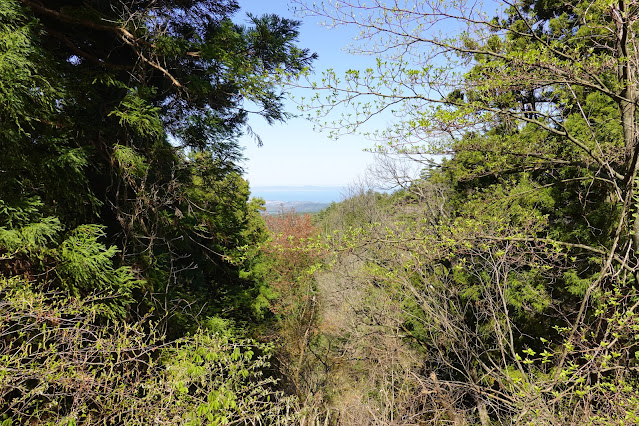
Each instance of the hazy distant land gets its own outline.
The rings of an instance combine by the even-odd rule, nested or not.
[[[297,212],[302,213],[312,213],[320,211],[328,206],[333,202],[337,202],[343,199],[343,194],[346,188],[340,187],[298,186],[258,186],[251,188],[251,196],[265,199],[266,214],[272,214],[280,212],[282,209],[287,210],[293,209]]]

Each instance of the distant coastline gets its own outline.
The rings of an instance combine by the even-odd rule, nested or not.
[[[289,210],[293,209],[297,212],[302,213],[312,213],[320,211],[328,206],[333,202],[339,202],[344,198],[345,188],[337,186],[257,186],[251,188],[251,196],[257,198],[261,198],[265,200],[266,214],[275,214],[283,210]]]

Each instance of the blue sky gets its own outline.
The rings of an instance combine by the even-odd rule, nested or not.
[[[363,152],[364,148],[372,146],[372,142],[361,136],[351,136],[343,137],[336,141],[329,139],[326,132],[317,132],[313,130],[313,124],[304,118],[293,118],[284,123],[280,123],[270,126],[260,117],[253,117],[249,121],[250,126],[262,138],[263,146],[258,148],[256,142],[251,136],[245,136],[241,140],[247,160],[244,165],[246,176],[252,187],[263,186],[300,186],[304,185],[325,186],[345,186],[362,177],[368,164],[373,162],[372,154]],[[319,57],[314,66],[316,75],[329,68],[340,70],[352,68],[363,68],[362,58],[350,55],[342,50],[349,44],[357,33],[355,28],[328,29],[321,26],[318,19],[297,17],[292,10],[292,5],[286,0],[239,0],[242,9],[234,19],[241,22],[247,12],[257,15],[268,13],[274,13],[284,17],[302,20],[299,45],[317,53]],[[287,112],[301,114],[294,103],[289,101],[287,105]],[[293,94],[297,98],[312,95],[298,90]]]
[[[363,150],[375,146],[373,142],[360,135],[343,136],[338,141],[329,139],[327,132],[317,132],[313,130],[313,124],[303,117],[293,118],[286,122],[270,126],[260,117],[255,116],[248,121],[254,132],[260,135],[264,144],[261,148],[251,136],[245,136],[241,140],[247,160],[245,166],[246,176],[252,187],[269,186],[347,186],[364,177],[368,165],[374,163],[373,155]],[[301,20],[299,45],[317,53],[319,57],[314,66],[315,74],[319,81],[322,71],[333,68],[340,77],[349,69],[359,69],[374,68],[376,59],[372,57],[350,55],[345,49],[359,33],[358,27],[350,26],[329,29],[321,25],[321,19],[313,17],[301,17],[294,15],[294,6],[287,0],[238,0],[242,9],[234,19],[241,23],[247,12],[257,15],[272,12],[283,17]],[[392,115],[385,113],[375,117],[372,127],[367,127],[366,131],[379,130],[390,127]],[[486,0],[484,4],[470,1],[471,7],[493,12],[502,9],[494,0]],[[457,32],[461,29],[451,19],[431,28]],[[314,96],[310,90],[297,89],[292,93],[295,98]],[[289,101],[286,108],[288,112],[300,114],[293,102]]]

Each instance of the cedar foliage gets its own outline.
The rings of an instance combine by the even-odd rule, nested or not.
[[[237,141],[246,128],[249,104],[269,123],[286,120],[281,84],[307,70],[316,55],[296,45],[298,22],[272,15],[247,17],[248,25],[237,25],[231,19],[240,7],[234,0],[186,1],[54,1],[8,0],[0,3],[0,327],[0,423],[13,424],[286,423],[293,413],[283,412],[291,403],[277,388],[270,362],[272,345],[256,342],[248,336],[268,315],[268,285],[252,271],[258,260],[257,246],[267,238],[258,200],[250,202],[248,184],[242,177],[242,153]]]

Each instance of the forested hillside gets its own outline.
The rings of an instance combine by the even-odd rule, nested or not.
[[[314,294],[298,299],[315,312],[313,329],[297,331],[296,365],[305,379],[294,381],[299,396],[315,407],[315,420],[349,424],[636,424],[639,420],[639,317],[638,276],[639,225],[637,104],[639,7],[631,1],[527,1],[501,2],[497,13],[474,2],[365,3],[356,1],[299,6],[307,13],[325,17],[330,25],[356,25],[361,31],[355,53],[376,55],[376,66],[341,76],[329,71],[313,86],[319,93],[305,108],[337,135],[370,130],[370,123],[394,117],[391,127],[374,133],[380,162],[371,175],[402,188],[391,195],[365,191],[322,212],[316,226],[322,232],[317,249],[323,251],[323,270],[315,269]],[[421,177],[407,175],[410,162],[422,165]],[[332,121],[332,111],[344,107],[348,113]]]
[[[252,24],[243,27],[230,20],[240,7],[234,0],[180,1],[63,1],[1,0],[0,9],[0,424],[43,424],[304,424],[342,425],[493,424],[639,424],[639,137],[637,129],[639,5],[624,1],[507,1],[494,13],[474,2],[343,3],[315,4],[297,2],[300,14],[323,16],[333,25],[355,25],[362,31],[355,52],[375,56],[376,66],[338,76],[329,70],[321,78],[306,73],[316,56],[296,44],[299,23],[271,15],[250,18]],[[397,190],[385,194],[362,188],[313,217],[286,211],[264,218],[242,175],[239,136],[246,132],[249,108],[270,122],[286,120],[283,89],[306,85],[316,92],[303,107],[336,135],[361,131],[373,138],[379,162],[370,177]],[[390,128],[368,133],[376,122],[391,122]],[[331,113],[342,110],[345,115],[331,122]]]

